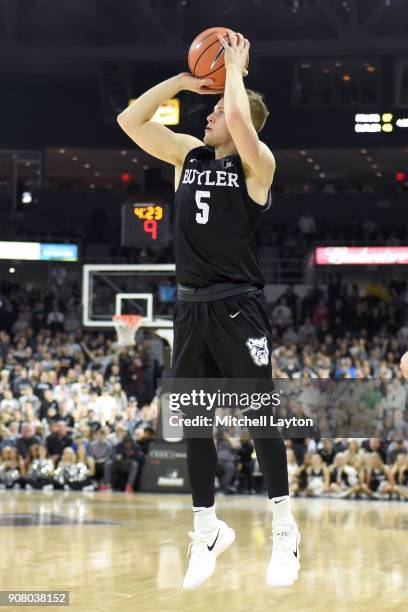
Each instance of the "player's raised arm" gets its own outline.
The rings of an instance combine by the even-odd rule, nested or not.
[[[224,110],[226,123],[244,166],[249,170],[250,174],[254,175],[265,188],[269,190],[275,170],[275,159],[269,148],[259,140],[258,134],[251,119],[250,106],[243,81],[243,73],[249,49],[249,41],[240,34],[229,31],[228,42],[223,36],[219,35],[220,41],[224,48],[225,55],[226,79],[224,98]]]
[[[188,151],[203,144],[200,140],[190,135],[177,133],[162,125],[151,120],[158,107],[163,103],[176,95],[183,90],[188,90],[199,94],[216,93],[205,88],[212,83],[212,79],[198,79],[187,73],[181,73],[156,85],[144,93],[131,105],[118,115],[117,120],[120,126],[131,139],[146,152],[161,160],[172,164],[176,166],[182,164]]]

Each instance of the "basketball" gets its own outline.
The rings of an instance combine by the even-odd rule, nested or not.
[[[201,33],[195,38],[190,47],[188,55],[188,62],[190,71],[192,75],[198,78],[211,78],[215,82],[208,88],[216,91],[223,91],[225,86],[226,74],[224,62],[224,50],[218,38],[217,33],[221,34],[224,38],[228,38],[228,29],[224,27],[214,27],[206,30]],[[248,67],[249,60],[248,58],[246,67]]]

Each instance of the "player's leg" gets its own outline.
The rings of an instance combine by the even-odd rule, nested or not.
[[[214,484],[217,465],[217,455],[211,426],[206,437],[190,437],[192,431],[185,427],[184,431],[186,443],[187,467],[192,492],[194,531],[188,533],[191,538],[189,564],[183,583],[183,589],[190,590],[198,587],[212,575],[215,569],[216,559],[235,539],[235,532],[216,516],[214,500],[215,489]],[[219,374],[202,338],[199,307],[196,303],[178,302],[175,315],[172,369],[172,378],[196,378],[217,377]]]
[[[269,322],[265,312],[261,298],[257,291],[213,302],[208,305],[208,327],[205,331],[210,350],[223,378],[250,378],[271,380],[272,376],[270,356],[271,337]],[[272,513],[272,523],[273,551],[267,574],[268,585],[275,586],[291,584],[297,577],[299,566],[299,546],[300,536],[291,509],[291,502],[289,494],[286,449],[283,439],[276,430],[273,436],[263,437],[257,433],[256,428],[250,428],[258,460],[264,476]],[[256,417],[264,415],[269,419],[272,410],[268,407],[256,412]]]

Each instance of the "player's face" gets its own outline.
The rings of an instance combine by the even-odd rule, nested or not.
[[[214,147],[228,144],[232,139],[227,127],[224,112],[224,102],[222,97],[217,103],[212,113],[207,118],[207,125],[205,130],[204,143],[209,146]]]

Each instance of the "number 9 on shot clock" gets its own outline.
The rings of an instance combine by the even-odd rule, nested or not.
[[[169,206],[165,204],[147,203],[127,203],[122,206],[121,233],[121,247],[151,247],[168,245],[169,240],[169,217],[170,213]]]

